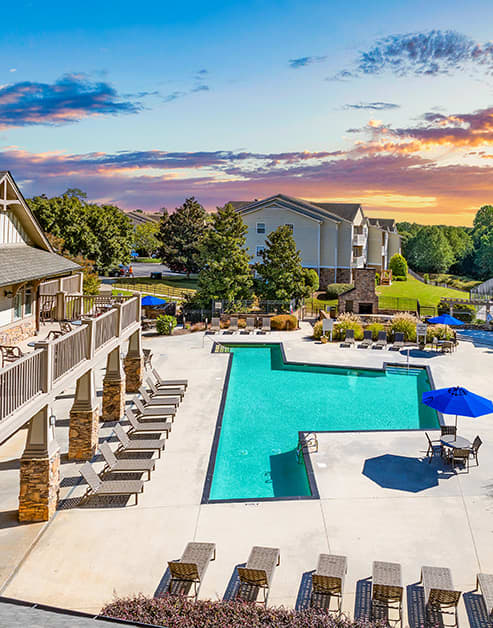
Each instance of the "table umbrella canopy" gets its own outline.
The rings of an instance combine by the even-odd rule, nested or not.
[[[462,325],[464,324],[464,322],[448,314],[443,314],[436,317],[429,318],[427,322],[434,324],[443,324],[451,326]]]
[[[455,387],[445,388],[424,392],[422,395],[422,402],[426,405],[447,414],[455,414],[457,423],[457,415],[472,417],[478,417],[486,414],[493,413],[493,405],[492,401],[469,391],[462,387],[457,386]]]
[[[144,306],[156,306],[165,304],[166,302],[165,300],[151,295],[147,295],[147,296],[142,297],[141,304]]]

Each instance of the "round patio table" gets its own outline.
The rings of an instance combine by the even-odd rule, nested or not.
[[[455,436],[452,434],[442,436],[440,440],[443,445],[447,447],[461,449],[467,449],[472,447],[471,442],[465,438],[460,436]]]

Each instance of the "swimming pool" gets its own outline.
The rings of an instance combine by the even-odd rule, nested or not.
[[[285,362],[281,344],[232,344],[225,345],[232,355],[207,478],[203,501],[220,501],[304,497],[312,496],[305,465],[298,462],[296,451],[299,431],[346,431],[432,429],[439,425],[437,413],[420,402],[422,393],[431,388],[426,369],[388,368],[384,370],[357,369],[290,363]]]
[[[489,346],[493,346],[493,332],[489,331],[481,330],[460,330],[458,333],[458,337],[461,339],[471,341],[476,344]]]

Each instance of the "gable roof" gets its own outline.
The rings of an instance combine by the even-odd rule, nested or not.
[[[394,231],[396,230],[396,224],[395,219],[381,218],[368,218],[369,223],[374,226],[384,229]]]
[[[360,209],[361,209],[361,204],[357,203],[341,203],[319,202],[313,202],[311,203],[323,209],[344,219],[352,222]]]

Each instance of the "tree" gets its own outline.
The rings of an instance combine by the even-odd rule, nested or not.
[[[477,272],[478,276],[483,279],[487,279],[493,276],[493,228],[488,232],[481,236],[475,258]]]
[[[219,209],[212,215],[210,227],[203,236],[200,246],[198,263],[200,267],[197,292],[193,303],[203,307],[210,307],[213,300],[224,300],[230,302],[238,300],[251,298],[253,281],[252,271],[249,264],[250,258],[245,248],[247,228],[241,217],[234,209],[230,203]]]
[[[79,265],[83,274],[83,294],[90,295],[95,295],[99,294],[101,282],[98,276],[94,271],[94,262],[80,255],[72,256],[64,247],[64,240],[47,232],[46,236],[51,246],[56,253],[69,259]]]
[[[134,247],[139,253],[149,257],[153,255],[159,249],[160,241],[158,238],[159,232],[159,223],[153,221],[137,225],[135,228],[134,243]]]
[[[170,215],[164,208],[158,236],[161,244],[159,252],[163,262],[172,270],[176,272],[186,272],[188,278],[191,273],[196,273],[200,270],[199,257],[199,248],[201,239],[207,229],[207,215],[204,209],[194,198],[190,197]]]
[[[111,205],[86,204],[85,213],[88,226],[92,233],[98,235],[98,245],[95,259],[88,255],[89,259],[94,259],[99,270],[107,270],[119,263],[127,263],[130,259],[130,254],[133,242],[133,226],[129,218],[118,207]]]
[[[438,273],[447,271],[454,260],[452,250],[446,238],[441,229],[437,225],[421,227],[414,237],[408,242],[407,251],[407,258],[411,267],[417,271],[424,272]]]
[[[406,259],[401,254],[397,253],[392,256],[389,263],[389,267],[392,272],[392,276],[402,276],[406,277],[408,272],[408,265]]]
[[[266,241],[266,248],[261,252],[262,262],[257,264],[255,268],[260,278],[260,286],[261,296],[268,300],[287,302],[293,299],[299,300],[310,295],[310,288],[307,284],[305,271],[302,266],[300,253],[296,248],[296,244],[290,228],[284,225],[277,228],[274,232],[270,233]]]
[[[319,276],[317,272],[313,269],[309,268],[304,268],[305,282],[307,289],[311,293],[316,292],[319,288]]]
[[[473,237],[479,237],[485,233],[493,230],[493,205],[484,205],[477,212],[473,221]]]

